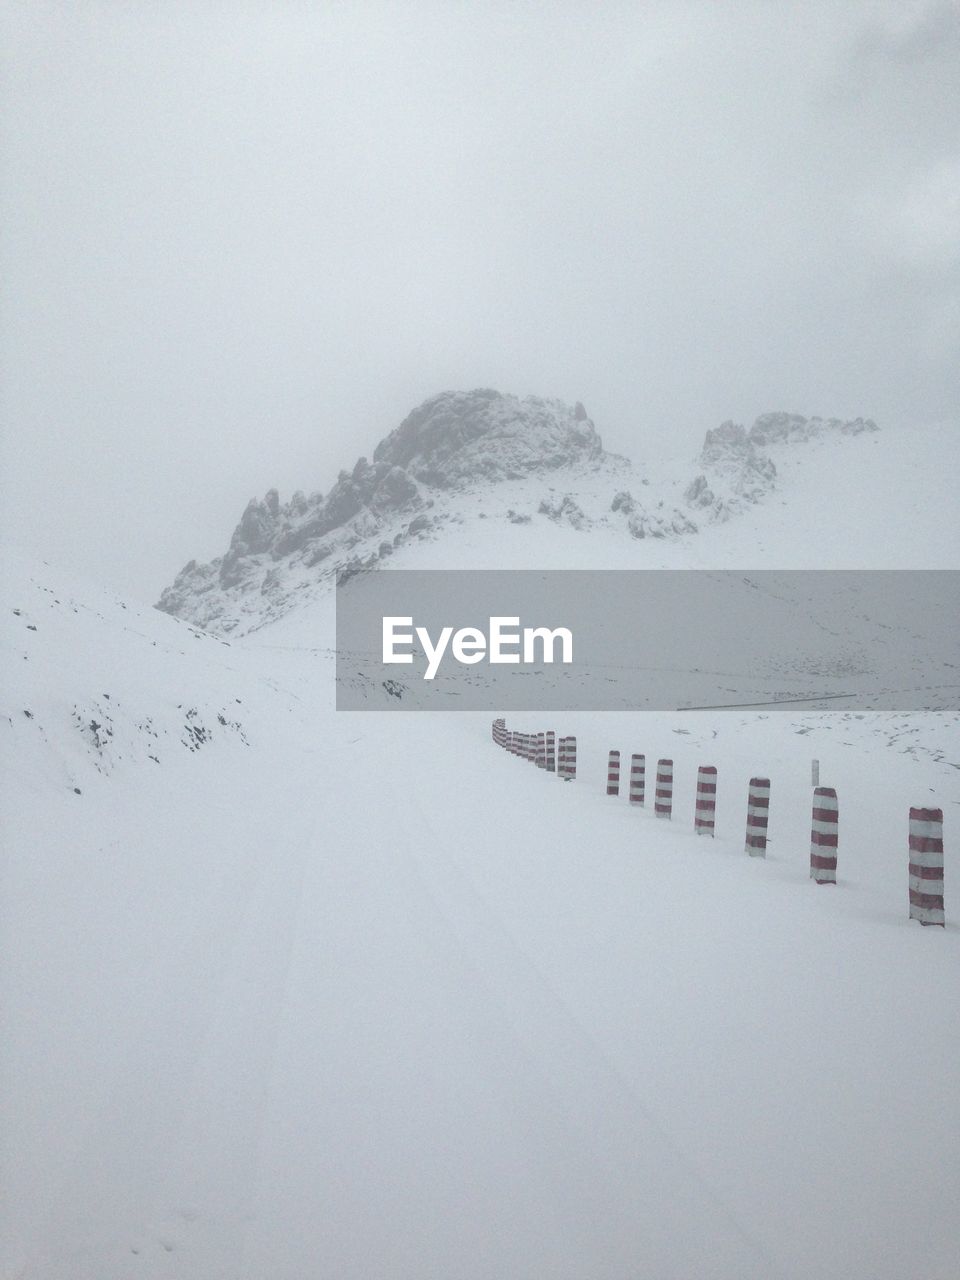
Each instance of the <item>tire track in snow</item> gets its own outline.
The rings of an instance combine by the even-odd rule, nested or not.
[[[278,1040],[286,1010],[291,964],[300,921],[309,841],[286,841],[280,858],[271,857],[250,893],[236,929],[179,1114],[164,1173],[160,1174],[153,1212],[136,1244],[137,1280],[160,1280],[164,1277],[228,1280],[240,1273],[246,1232],[255,1208],[253,1199]],[[284,794],[276,804],[277,816],[294,811],[294,796]]]
[[[234,927],[227,939],[223,922],[210,927],[164,915],[167,903],[142,905],[154,882],[116,868],[136,928],[151,936],[146,949],[131,946],[132,935],[100,938],[101,915],[83,919],[83,953],[78,962],[92,996],[77,1009],[78,1026],[91,1027],[102,1005],[111,1019],[99,1031],[109,1053],[101,1079],[85,1079],[83,1124],[56,1167],[41,1233],[23,1264],[22,1275],[31,1280],[99,1280],[115,1275],[177,1274],[182,1258],[169,1259],[170,1248],[199,1218],[173,1171],[194,1142],[197,1100],[217,1018],[230,1003],[240,953],[250,946],[249,929],[275,870],[268,865],[244,882],[230,913]],[[139,854],[177,881],[184,867],[173,858],[167,870],[164,843],[178,839],[189,848],[193,827],[165,826],[155,851],[146,841]],[[134,980],[149,959],[149,994],[135,993]],[[82,1077],[90,1076],[91,1064],[84,1060],[78,1065]],[[219,873],[214,869],[204,891],[210,893]],[[101,877],[115,873],[111,863],[98,870]],[[96,849],[126,848],[127,840]]]

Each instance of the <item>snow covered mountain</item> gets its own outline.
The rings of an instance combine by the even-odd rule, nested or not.
[[[478,522],[554,525],[582,532],[602,530],[636,542],[694,537],[704,524],[721,521],[768,497],[777,486],[777,467],[769,450],[805,441],[840,439],[878,431],[872,420],[807,419],[787,414],[765,414],[749,430],[730,422],[708,432],[699,459],[663,468],[659,462],[641,467],[606,452],[585,407],[532,397],[522,399],[490,390],[435,395],[416,409],[374,449],[372,462],[362,457],[325,495],[296,493],[283,505],[275,489],[247,505],[225,555],[207,564],[188,563],[162,595],[158,608],[220,634],[243,634],[273,621],[306,600],[345,567],[373,567],[412,543],[449,536],[452,527]],[[630,563],[643,565],[650,557],[635,551]]]
[[[372,463],[363,456],[325,495],[296,493],[283,506],[275,489],[248,504],[225,555],[204,566],[190,561],[160,598],[160,609],[223,632],[250,629],[285,612],[304,583],[332,578],[345,564],[370,566],[386,558],[408,540],[428,535],[451,518],[458,504],[446,495],[551,472],[616,469],[581,404],[572,409],[557,401],[506,396],[488,389],[467,393],[445,393],[426,401],[375,447]]]

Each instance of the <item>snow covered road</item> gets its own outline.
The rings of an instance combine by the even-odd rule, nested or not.
[[[317,737],[275,742],[269,753],[233,746],[230,770],[213,754],[124,780],[124,805],[101,811],[113,782],[34,812],[31,858],[9,864],[6,885],[8,947],[6,1091],[25,1099],[8,1132],[5,1184],[10,1188],[5,1274],[47,1280],[110,1278],[491,1277],[884,1277],[953,1275],[958,997],[941,975],[957,958],[957,935],[878,918],[875,903],[828,898],[776,859],[762,865],[739,856],[735,841],[697,842],[681,821],[670,828],[603,796],[587,775],[569,787],[494,749],[480,718],[334,716]]]

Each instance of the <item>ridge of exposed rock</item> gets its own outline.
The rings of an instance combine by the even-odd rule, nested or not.
[[[440,493],[472,486],[484,486],[580,465],[601,466],[609,457],[584,407],[531,396],[523,398],[484,389],[467,392],[445,392],[426,400],[375,447],[372,461],[361,456],[351,471],[342,471],[327,495],[297,492],[284,504],[275,489],[248,502],[224,555],[202,565],[192,559],[162,593],[157,608],[208,627],[229,631],[237,624],[236,613],[261,611],[268,617],[281,610],[285,596],[284,569],[328,571],[375,564],[408,538],[430,536],[435,521],[425,513]]]
[[[742,425],[729,420],[706,433],[699,460],[703,469],[687,486],[683,496],[689,505],[702,511],[712,520],[725,520],[746,506],[763,500],[776,485],[777,471],[773,460],[764,450],[764,446],[799,443],[835,435],[851,436],[879,430],[873,419],[856,418],[852,420],[809,418],[784,412],[770,412],[758,417],[748,432]]]

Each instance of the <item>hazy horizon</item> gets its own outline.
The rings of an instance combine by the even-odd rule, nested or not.
[[[443,390],[485,387],[585,403],[607,448],[640,459],[656,450],[694,453],[707,428],[772,410],[875,419],[884,427],[957,419],[960,402],[960,5],[948,2],[708,6],[703,3],[458,5],[304,4],[7,5],[4,10],[2,318],[4,537],[140,599],[153,599],[186,560],[220,554],[250,495],[325,488],[424,399]]]

